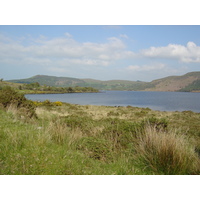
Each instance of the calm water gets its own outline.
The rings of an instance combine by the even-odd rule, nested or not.
[[[155,92],[133,91],[107,91],[100,93],[78,93],[56,94],[36,94],[26,95],[27,98],[32,100],[43,101],[47,99],[51,101],[59,101],[66,102],[74,104],[87,105],[96,105],[117,106],[126,106],[128,105],[138,107],[149,107],[150,109],[164,111],[179,111],[190,110],[196,112],[200,112],[200,93],[175,92]]]

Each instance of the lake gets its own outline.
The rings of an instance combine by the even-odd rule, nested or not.
[[[58,101],[70,103],[74,104],[87,105],[95,105],[116,106],[128,106],[128,105],[136,107],[147,107],[154,110],[167,111],[181,111],[190,110],[196,112],[200,112],[200,93],[178,92],[158,92],[136,91],[104,91],[100,93],[77,93],[55,94],[31,94],[25,95],[27,99],[38,101],[43,101],[47,99],[51,101]]]

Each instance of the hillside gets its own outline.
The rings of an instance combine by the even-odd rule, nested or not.
[[[195,92],[199,92],[200,90],[200,72],[191,72],[181,76],[171,76],[151,81],[151,82],[134,81],[120,80],[112,80],[104,81],[92,79],[83,79],[64,77],[60,77],[40,75],[34,76],[30,78],[26,79],[13,80],[9,80],[9,82],[20,83],[32,83],[37,82],[42,85],[44,85],[62,87],[80,86],[81,87],[92,87],[101,90],[120,90],[143,91],[176,91]]]
[[[85,81],[84,86],[88,86],[96,88],[100,90],[132,90],[134,91],[143,90],[149,87],[147,82],[132,81],[124,80],[114,80],[102,81],[91,79],[82,79]]]
[[[147,88],[148,88],[149,83],[143,82],[134,81],[118,80],[103,81],[99,80],[91,79],[81,79],[66,77],[60,77],[41,75],[37,75],[30,78],[24,79],[12,80],[8,80],[8,82],[19,83],[33,83],[37,82],[41,85],[55,86],[58,87],[72,87],[76,86],[85,87],[92,87],[101,90],[143,90]]]
[[[55,86],[66,87],[79,85],[85,82],[80,79],[65,77],[48,76],[46,75],[37,75],[32,77],[31,78],[15,80],[8,80],[8,82],[21,83],[32,83],[37,82],[41,85]]]
[[[145,89],[145,90],[156,91],[185,91],[189,92],[196,91],[200,90],[200,72],[191,72],[181,76],[171,76],[164,78],[156,80],[155,80],[150,83],[155,86],[149,89]],[[197,84],[194,84],[195,83]]]

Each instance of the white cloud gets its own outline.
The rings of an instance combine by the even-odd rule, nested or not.
[[[31,64],[30,60],[44,61],[46,59],[53,64],[54,64],[56,60],[67,60],[71,63],[78,63],[90,66],[93,65],[99,65],[106,66],[117,61],[125,59],[132,59],[136,58],[143,59],[147,57],[154,58],[161,58],[174,59],[186,63],[200,63],[200,46],[198,46],[193,42],[188,42],[186,46],[175,44],[170,44],[166,46],[160,47],[151,47],[148,49],[141,50],[138,54],[132,51],[128,51],[126,46],[120,38],[114,37],[107,38],[107,42],[103,43],[86,42],[84,43],[78,42],[73,38],[71,34],[65,33],[64,37],[49,39],[42,35],[38,38],[34,39],[30,37],[23,39],[13,40],[10,38],[1,34],[0,37],[0,62],[9,62],[9,59],[13,64],[14,61],[18,62],[19,60],[25,64],[27,59],[29,58],[28,64]],[[131,67],[135,70],[151,69],[142,67],[144,68]],[[127,38],[128,36],[124,34],[120,35],[121,38]]]
[[[12,40],[10,38],[0,33],[0,43],[1,41],[4,42],[2,41],[6,42],[10,42]]]
[[[66,32],[65,35],[67,37],[72,37],[72,35],[70,33]]]
[[[71,59],[70,57],[70,59],[66,58],[67,59],[63,59],[55,61],[55,64],[60,66],[64,66],[62,67],[67,66],[65,67],[72,66],[84,66],[82,65],[91,66],[107,66],[109,65],[109,61],[94,59],[75,58]]]
[[[29,65],[33,64],[42,65],[50,65],[52,66],[58,64],[62,66],[66,66],[66,64],[84,65],[93,66],[91,65],[100,66],[107,66],[115,61],[133,56],[132,52],[126,50],[126,46],[119,38],[113,37],[107,39],[107,42],[103,43],[96,43],[88,42],[82,43],[75,41],[69,33],[65,33],[66,37],[62,37],[58,38],[48,39],[44,36],[40,36],[39,38],[33,39],[28,38],[28,44],[23,44],[24,40],[18,39],[18,41],[14,40],[8,38],[1,35],[0,40],[0,62],[2,63],[6,62],[6,63],[19,64],[20,59],[20,64]],[[5,43],[5,38],[7,39]]]
[[[64,68],[53,67],[49,67],[51,68],[48,68],[48,70],[53,72],[60,73],[67,72],[68,70]]]
[[[137,65],[131,65],[127,67],[128,70],[133,71],[141,71],[141,67]]]
[[[193,42],[188,42],[186,46],[175,44],[169,44],[168,46],[160,47],[152,47],[148,49],[142,50],[140,52],[142,56],[156,58],[161,58],[176,59],[182,62],[188,63],[193,62],[199,63],[200,61],[200,46],[198,46]]]
[[[143,66],[135,65],[131,65],[126,68],[127,70],[136,72],[140,72],[144,71],[142,72],[154,71],[161,70],[165,68],[166,67],[165,65],[161,63],[156,63],[158,64],[150,65],[141,65]]]
[[[120,37],[123,38],[128,39],[129,37],[125,34],[120,34]]]
[[[176,67],[162,63],[153,63],[155,64],[139,65],[131,65],[125,68],[125,70],[128,74],[127,76],[131,77],[133,81],[134,80],[137,80],[150,81],[164,77],[175,75],[182,75],[190,71],[188,67],[186,66],[182,66]]]
[[[148,57],[153,58],[165,58],[178,60],[185,63],[200,62],[200,47],[192,42],[188,42],[186,46],[174,44],[169,44],[168,46],[160,47],[153,47],[136,52],[130,51],[123,41],[123,38],[127,38],[128,36],[123,34],[118,37],[108,37],[106,42],[77,42],[70,33],[65,33],[63,37],[52,38],[50,39],[42,35],[37,38],[33,38],[30,36],[12,39],[7,36],[0,34],[0,66],[7,66],[12,70],[16,65],[16,69],[31,71],[34,67],[34,73],[45,73],[46,71],[61,75],[78,75],[83,77],[83,75],[94,78],[94,74],[100,78],[100,73],[102,78],[111,76],[111,77],[118,73],[118,77],[122,76],[122,75],[136,79],[140,76],[147,80],[149,75],[150,76],[168,74],[174,72],[179,73],[180,70],[176,64],[173,64],[174,68],[166,65],[159,60],[155,60],[155,64],[149,64],[149,59],[145,59]],[[137,65],[142,60],[143,65]],[[124,65],[129,67],[123,68]],[[176,69],[179,71],[172,71]],[[186,71],[185,69],[181,71]]]

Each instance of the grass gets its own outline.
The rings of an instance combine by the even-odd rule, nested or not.
[[[94,106],[90,105],[84,106],[61,103],[56,104],[44,102],[45,103],[35,104],[37,118],[30,118],[20,109],[20,116],[18,108],[12,105],[6,108],[0,108],[0,174],[66,174],[70,175],[81,174],[113,174],[117,175],[138,174],[200,174],[199,162],[200,158],[200,123],[199,125],[200,114],[191,112],[164,112],[154,111],[147,108],[140,108],[128,106],[124,107]]]
[[[140,137],[138,141],[138,146],[136,150],[143,165],[153,171],[157,174],[167,174],[171,175],[182,174],[199,174],[199,168],[200,164],[198,155],[195,152],[195,147],[190,144],[189,139],[183,135],[177,134],[174,130],[164,133],[162,131],[158,131],[154,128],[148,126],[145,130],[145,134]]]

